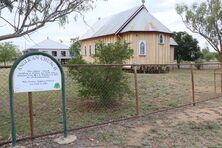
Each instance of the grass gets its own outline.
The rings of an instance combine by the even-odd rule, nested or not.
[[[141,140],[142,145],[145,146],[150,146],[155,145],[158,147],[162,147],[166,146],[167,142],[169,144],[168,147],[202,147],[204,144],[204,147],[221,147],[222,143],[220,139],[222,135],[221,129],[222,125],[222,124],[221,120],[217,120],[215,121],[206,121],[198,123],[194,122],[183,122],[171,127],[167,127],[161,128],[161,130],[155,128],[151,129],[147,132],[146,132]]]
[[[160,109],[178,106],[192,101],[190,70],[175,70],[167,74],[138,74],[138,85],[140,104],[140,110],[141,114],[149,113]],[[77,93],[78,85],[66,74],[66,92],[67,104],[68,124],[69,128],[76,128],[96,124],[107,121],[133,116],[136,114],[135,103],[135,96],[132,94],[118,103],[118,104],[107,109],[98,104],[81,100]],[[53,92],[47,92],[33,93],[34,126],[35,134],[36,135],[62,130],[62,123],[61,96],[60,92],[51,91]],[[9,69],[0,69],[0,141],[8,139],[10,136],[10,120],[8,92],[8,77]],[[29,126],[28,109],[27,94],[15,94],[15,106],[17,130],[18,136],[21,137],[29,135]],[[203,100],[218,95],[214,93],[213,80],[213,71],[195,71],[195,87],[196,93],[195,93],[197,100]],[[129,74],[129,82],[132,92],[134,89],[134,78],[133,74]],[[108,133],[108,135],[104,135],[104,139],[106,139],[113,135]]]

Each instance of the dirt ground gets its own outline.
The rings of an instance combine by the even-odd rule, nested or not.
[[[66,148],[81,147],[110,147],[115,148],[124,147],[141,148],[139,147],[164,148],[171,148],[175,147],[182,148],[203,147],[201,148],[209,147],[222,148],[222,98],[209,101],[198,104],[196,107],[190,106],[185,107],[155,114],[135,119],[132,119],[102,126],[79,130],[69,133],[77,135],[77,141],[71,144],[67,145],[59,145],[53,142],[53,140],[62,135],[55,135],[47,137],[40,138],[33,141],[20,142],[18,145],[35,148],[62,147]],[[9,147],[9,145],[6,145],[2,147]]]

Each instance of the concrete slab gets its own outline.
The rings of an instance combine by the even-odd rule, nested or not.
[[[74,135],[69,135],[68,137],[64,138],[65,137],[60,137],[54,140],[54,142],[59,143],[57,144],[63,145],[72,143],[77,140],[77,137]]]

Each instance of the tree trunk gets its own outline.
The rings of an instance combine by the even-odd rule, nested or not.
[[[4,66],[6,66],[6,61],[4,59]]]
[[[222,68],[222,51],[221,51],[217,54],[219,54],[219,58],[218,59],[221,64],[220,63],[220,68]]]
[[[177,63],[177,66],[179,70],[180,68],[180,63]]]
[[[219,62],[222,62],[222,51],[220,51],[219,54],[219,60],[218,58]]]

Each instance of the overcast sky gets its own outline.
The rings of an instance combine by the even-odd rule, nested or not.
[[[69,46],[70,44],[70,38],[78,37],[84,34],[89,28],[92,25],[97,21],[99,17],[103,18],[128,9],[138,6],[142,4],[141,0],[109,0],[107,1],[97,0],[96,7],[92,10],[84,14],[87,24],[85,24],[82,18],[78,17],[77,21],[74,20],[73,16],[70,16],[69,24],[67,24],[63,27],[59,26],[56,22],[48,24],[46,26],[31,34],[31,40],[28,36],[14,39],[6,40],[7,41],[12,41],[16,45],[22,50],[29,47],[33,46],[37,43],[42,41],[48,37],[53,40],[58,41],[63,41],[63,43]],[[194,2],[199,2],[204,0],[198,0],[200,1],[194,0],[146,0],[145,4],[150,13],[172,31],[186,31],[191,34],[198,39],[199,45],[203,48],[208,45],[203,38],[196,34],[192,34],[185,26],[181,20],[180,16],[175,12],[175,7],[177,3],[182,3],[191,4]],[[1,26],[0,31],[0,35],[1,35],[7,32],[7,29],[3,29]]]

